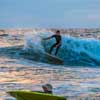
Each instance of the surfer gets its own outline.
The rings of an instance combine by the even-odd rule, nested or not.
[[[52,92],[52,90],[53,88],[51,84],[44,84],[46,85],[42,85],[42,87],[44,91],[44,93],[54,94]]]
[[[61,45],[61,38],[60,31],[58,29],[55,34],[49,37],[43,39],[43,40],[47,40],[53,38],[57,39],[56,40],[56,43],[53,44],[50,49],[49,53],[51,54],[51,53],[54,47],[55,48],[56,46],[56,50],[55,54],[56,56]]]
[[[53,88],[51,84],[46,84],[42,85],[42,87],[43,91],[31,91],[34,92],[45,93],[49,94],[53,94]]]

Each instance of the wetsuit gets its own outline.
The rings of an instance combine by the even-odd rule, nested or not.
[[[56,49],[55,56],[57,54],[59,49],[61,45],[61,35],[55,35],[57,34],[51,36],[52,39],[53,37],[56,39],[56,43],[51,46],[49,53],[51,54],[52,51],[55,46],[56,48]],[[57,46],[58,47],[56,47],[56,46]]]

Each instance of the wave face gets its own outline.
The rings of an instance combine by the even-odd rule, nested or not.
[[[57,55],[57,57],[61,58],[64,62],[65,65],[78,66],[100,66],[100,41],[93,38],[91,39],[87,38],[89,39],[78,38],[65,35],[62,35],[62,46],[61,46]],[[29,49],[33,51],[35,57],[37,57],[37,55],[40,60],[46,59],[42,57],[44,52],[48,52],[49,51],[51,46],[52,46],[54,42],[55,44],[55,39],[43,40],[41,39],[47,37],[51,35],[51,33],[47,32],[49,33],[36,33],[35,31],[35,33],[28,36],[26,33],[25,38],[25,43],[24,48],[25,50],[29,50]],[[53,55],[55,51],[55,48],[52,53]]]

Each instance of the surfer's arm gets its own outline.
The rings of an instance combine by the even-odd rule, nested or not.
[[[50,39],[54,37],[54,35],[51,36],[46,38],[43,38],[43,40],[46,40]]]
[[[61,45],[62,44],[60,43],[55,46],[57,47]]]
[[[61,45],[61,41],[58,43],[57,43],[56,47],[57,47]]]

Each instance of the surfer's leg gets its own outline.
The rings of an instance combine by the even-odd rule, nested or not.
[[[60,45],[58,46],[57,46],[56,50],[55,55],[57,55],[59,49],[61,45]]]
[[[53,49],[56,45],[57,44],[55,44],[51,46],[49,53],[51,54],[51,53]]]

